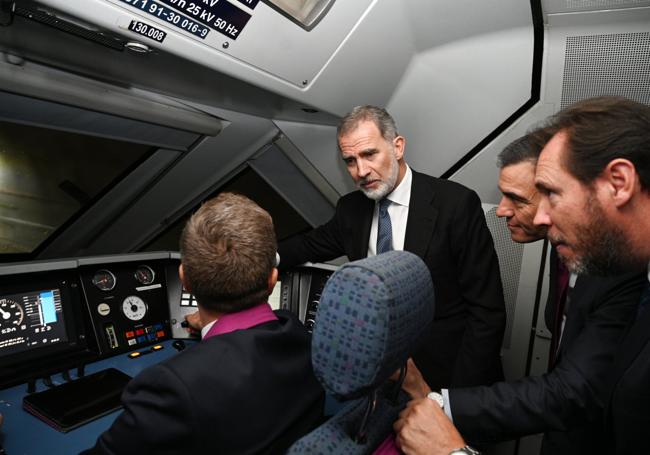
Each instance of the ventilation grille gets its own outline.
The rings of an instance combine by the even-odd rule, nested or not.
[[[563,108],[577,101],[591,97],[604,95],[623,96],[642,103],[650,104],[650,33],[636,33],[567,37],[562,90],[561,107]]]
[[[524,248],[523,244],[516,243],[511,240],[511,236],[504,219],[501,219],[496,216],[496,206],[485,213],[486,221],[493,238],[499,262],[500,270],[504,293],[505,302],[507,314],[507,321],[503,344],[504,349],[510,348],[518,289]]]
[[[650,0],[545,0],[544,5],[544,11],[548,14],[587,11],[593,11],[611,9],[631,8],[638,7],[650,6]]]
[[[125,41],[119,37],[89,29],[63,19],[36,8],[20,6],[16,5],[15,14],[35,21],[43,24],[74,35],[80,38],[86,39],[118,51],[123,51]]]

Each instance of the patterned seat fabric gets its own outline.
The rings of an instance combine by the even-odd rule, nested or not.
[[[327,391],[339,400],[353,400],[324,424],[294,444],[288,453],[370,453],[390,432],[394,421],[408,399],[402,391],[397,401],[386,398],[386,380],[399,368],[404,365],[418,337],[433,318],[434,294],[429,270],[419,257],[405,251],[392,251],[380,255],[346,264],[331,276],[322,292],[312,340],[312,361],[316,376]],[[358,444],[352,440],[360,425],[370,393],[378,389],[376,405],[368,423],[368,437],[366,444]]]

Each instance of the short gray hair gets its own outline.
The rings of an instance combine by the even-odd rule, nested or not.
[[[337,128],[337,139],[357,128],[362,121],[371,121],[376,125],[384,139],[389,142],[394,140],[398,135],[397,128],[394,120],[390,114],[384,109],[376,106],[369,105],[355,106],[350,112],[343,117]]]

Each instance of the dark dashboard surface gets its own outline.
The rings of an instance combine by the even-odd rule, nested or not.
[[[17,263],[0,265],[0,411],[6,419],[0,431],[0,442],[8,454],[75,453],[92,445],[99,434],[108,428],[117,415],[117,411],[89,421],[67,433],[61,433],[23,409],[23,399],[33,393],[50,390],[82,376],[113,368],[133,377],[147,367],[176,354],[182,341],[170,339],[186,339],[192,337],[181,325],[185,315],[197,311],[197,303],[193,296],[183,289],[178,274],[180,255],[175,252],[154,252]],[[288,309],[296,313],[310,331],[315,323],[320,294],[325,283],[336,267],[314,265],[295,269],[285,274],[269,299],[272,307]]]

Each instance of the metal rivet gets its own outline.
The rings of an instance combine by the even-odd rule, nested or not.
[[[308,84],[308,80],[303,80],[302,83],[302,85],[307,85]]]
[[[226,49],[229,47],[229,42],[224,42],[222,45],[223,48]]]

